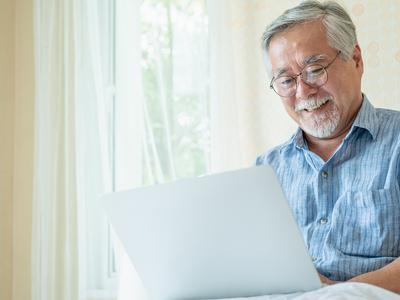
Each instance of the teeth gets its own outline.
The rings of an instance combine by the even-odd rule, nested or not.
[[[315,110],[319,108],[324,104],[327,102],[324,102],[319,105],[315,107],[307,109],[306,110],[310,112]]]
[[[308,100],[307,102],[302,102],[297,104],[295,110],[296,111],[307,110],[305,111],[311,112],[319,108],[330,100],[330,97],[325,97],[325,98],[317,100],[317,99]]]

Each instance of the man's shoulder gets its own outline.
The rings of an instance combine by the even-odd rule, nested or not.
[[[383,129],[385,135],[389,135],[393,134],[397,136],[400,132],[400,111],[384,108],[376,108],[375,111],[379,123],[379,127]]]
[[[400,120],[400,111],[391,109],[383,108],[377,108],[375,109],[376,115],[380,118],[384,119],[388,118],[398,120]]]

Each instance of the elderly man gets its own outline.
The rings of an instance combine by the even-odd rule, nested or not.
[[[287,198],[291,205],[309,251],[320,274],[322,281],[329,284],[342,281],[352,281],[369,283],[400,293],[400,170],[400,112],[374,108],[361,90],[361,78],[363,74],[363,61],[353,22],[344,9],[335,2],[306,1],[287,11],[268,26],[263,35],[263,44],[266,64],[272,78],[270,86],[280,97],[289,116],[299,125],[299,129],[290,140],[257,158],[257,165],[268,164],[275,170]]]

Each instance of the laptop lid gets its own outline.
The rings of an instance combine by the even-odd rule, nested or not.
[[[299,230],[273,170],[267,165],[196,178],[180,180],[176,182],[114,193],[103,196],[105,210],[116,233],[133,263],[151,299],[207,299],[254,296],[260,295],[306,291],[322,287],[318,275],[308,254]]]

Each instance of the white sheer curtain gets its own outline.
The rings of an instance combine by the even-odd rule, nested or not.
[[[36,89],[35,106],[35,154],[32,247],[32,299],[43,300],[69,300],[86,299],[88,279],[87,266],[87,226],[99,211],[88,211],[87,209],[100,193],[111,190],[107,134],[106,111],[108,99],[106,89],[108,84],[101,54],[100,35],[98,24],[99,9],[97,0],[34,0]]]
[[[233,17],[232,14],[230,1],[211,1],[208,1],[210,43],[210,92],[211,98],[210,102],[211,106],[211,165],[213,171],[221,171],[232,168],[239,167],[243,164],[244,154],[243,144],[241,140],[243,138],[240,129],[241,109],[243,105],[239,94],[237,93],[242,83],[238,77],[243,74],[238,74],[237,59],[234,55],[233,51],[235,46],[234,33],[230,26]]]
[[[141,64],[141,54],[140,7],[143,0],[116,0],[115,5],[116,12],[115,27],[115,54],[116,84],[115,127],[115,190],[122,190],[142,185],[143,173],[144,132],[145,128],[144,101],[142,87]],[[114,243],[119,263],[119,269],[118,300],[146,299],[147,295],[132,263],[125,251],[123,246],[116,237]]]
[[[210,68],[211,144],[211,170],[216,171],[246,167],[254,164],[256,156],[267,149],[288,138],[296,126],[288,120],[278,97],[269,89],[268,80],[262,61],[261,38],[264,28],[281,7],[269,1],[220,0],[216,1],[208,0],[209,27],[210,39]]]

